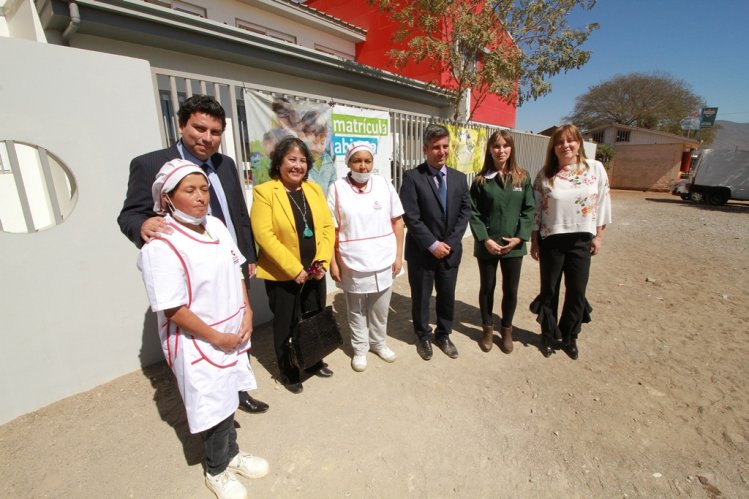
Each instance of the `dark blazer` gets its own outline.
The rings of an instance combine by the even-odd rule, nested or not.
[[[400,198],[405,211],[403,216],[407,229],[405,244],[405,257],[407,261],[427,265],[435,265],[440,261],[429,251],[429,247],[436,241],[446,242],[452,250],[449,256],[443,260],[448,267],[458,267],[462,254],[462,239],[465,234],[470,216],[470,202],[466,175],[451,168],[447,168],[447,213],[445,214],[439,199],[438,189],[426,163],[423,163],[416,168],[405,172],[400,192]]]
[[[154,202],[152,198],[151,188],[157,173],[164,164],[171,160],[181,158],[176,144],[169,148],[148,153],[133,159],[130,165],[130,174],[125,202],[117,220],[121,230],[139,249],[144,245],[139,232],[142,225],[147,219],[157,215],[153,210]],[[237,245],[248,263],[255,263],[257,259],[244,192],[235,163],[230,157],[216,152],[211,159],[225,193],[230,214],[237,236]]]

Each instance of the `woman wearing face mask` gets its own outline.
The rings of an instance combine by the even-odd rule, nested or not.
[[[286,137],[277,144],[272,154],[269,173],[271,180],[254,188],[251,221],[255,240],[259,247],[256,277],[264,279],[270,307],[274,315],[273,322],[274,343],[280,374],[279,381],[291,392],[297,394],[303,392],[302,373],[292,360],[289,341],[301,315],[316,311],[325,306],[326,296],[325,275],[332,257],[335,234],[332,220],[322,191],[316,183],[307,180],[313,159],[309,150],[303,141],[295,137]],[[334,375],[325,362],[321,362],[307,370],[312,374],[326,378]]]
[[[577,339],[582,323],[589,322],[591,308],[586,298],[586,290],[590,271],[591,257],[600,253],[605,227],[612,222],[608,177],[601,162],[586,159],[581,132],[573,125],[565,125],[556,129],[549,141],[545,163],[535,180],[533,188],[538,208],[535,219],[531,242],[531,256],[540,262],[541,285],[540,294],[531,305],[531,311],[539,315],[537,319],[541,326],[541,352],[546,357],[551,356],[555,343],[561,340],[564,351],[572,359],[578,359]],[[561,316],[557,321],[557,312],[562,276],[565,284],[565,296]]]
[[[367,368],[367,353],[370,349],[386,362],[394,362],[397,356],[386,344],[388,310],[392,291],[392,280],[402,269],[404,224],[401,217],[404,211],[399,198],[392,184],[382,176],[372,174],[374,163],[374,152],[371,142],[353,142],[347,152],[344,160],[351,171],[344,177],[335,181],[330,187],[328,193],[328,203],[337,226],[336,235],[335,257],[331,263],[331,276],[344,292],[348,313],[348,320],[352,335],[351,340],[354,353],[351,364],[353,369],[359,373]]]
[[[487,353],[492,347],[494,326],[492,316],[497,267],[501,269],[502,280],[501,323],[501,350],[508,354],[513,351],[512,334],[512,324],[517,302],[517,296],[523,257],[527,252],[525,242],[530,239],[535,206],[529,174],[517,164],[513,139],[511,134],[504,129],[493,133],[488,141],[483,168],[477,175],[470,189],[471,207],[470,227],[475,239],[474,254],[478,261],[480,281],[479,302],[483,332],[478,346]]]
[[[202,169],[186,160],[176,159],[165,164],[160,170],[152,187],[155,212],[165,216],[165,223],[173,229],[170,234],[159,234],[141,249],[138,261],[152,309],[157,313],[163,354],[174,373],[185,405],[190,432],[202,434],[206,456],[206,485],[219,497],[245,497],[246,491],[234,474],[253,478],[260,477],[268,472],[268,461],[239,451],[233,415],[238,407],[237,392],[254,389],[256,384],[247,354],[252,333],[252,312],[240,268],[244,259],[224,224],[218,219],[207,215],[209,204],[209,182]]]

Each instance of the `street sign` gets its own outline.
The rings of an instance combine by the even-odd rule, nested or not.
[[[713,127],[717,115],[718,107],[706,107],[702,109],[700,119],[700,128],[709,128]]]

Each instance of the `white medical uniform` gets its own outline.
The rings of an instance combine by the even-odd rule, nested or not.
[[[344,267],[341,271],[341,282],[336,285],[348,293],[374,293],[389,288],[392,284],[392,266],[396,258],[397,244],[392,225],[392,219],[402,216],[404,212],[401,202],[392,184],[384,177],[373,175],[362,192],[350,184],[346,177],[337,180],[329,189],[328,202],[337,228],[337,238],[336,249]]]
[[[209,215],[206,220],[207,234],[199,234],[174,221],[170,216],[165,216],[166,223],[174,229],[173,234],[161,234],[142,248],[138,260],[152,310],[157,313],[160,339],[165,358],[173,371],[186,408],[187,417],[191,433],[198,433],[213,427],[234,413],[238,407],[238,392],[255,389],[257,384],[248,359],[249,341],[233,352],[226,353],[203,340],[183,331],[165,316],[164,310],[184,305],[211,327],[222,333],[235,334],[239,332],[245,308],[240,266],[245,260],[222,222]]]
[[[370,348],[379,351],[386,348],[387,321],[393,281],[392,267],[397,255],[397,242],[391,220],[402,216],[404,211],[400,200],[392,184],[383,177],[372,175],[363,190],[353,187],[346,177],[338,180],[331,185],[328,194],[328,201],[337,229],[336,251],[340,258],[341,266],[340,271],[341,281],[336,283],[344,292],[348,312],[347,317],[351,333],[351,342],[355,355],[364,355]]]

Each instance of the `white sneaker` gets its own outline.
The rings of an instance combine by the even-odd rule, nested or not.
[[[223,472],[215,476],[206,472],[205,477],[206,486],[216,495],[218,499],[247,499],[247,490],[237,479],[233,473],[227,469]]]
[[[360,372],[364,371],[367,367],[367,360],[366,355],[359,355],[357,354],[353,356],[351,363],[353,370]]]
[[[240,451],[228,464],[228,469],[247,478],[260,478],[266,475],[269,471],[269,463],[263,458],[251,455],[251,454]]]
[[[390,364],[396,360],[397,356],[388,346],[384,346],[373,351],[382,359]]]

